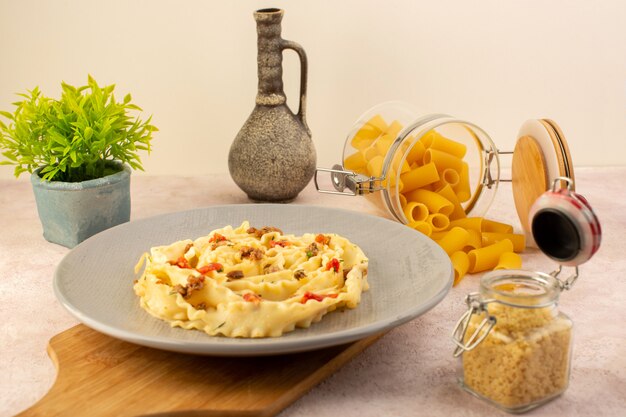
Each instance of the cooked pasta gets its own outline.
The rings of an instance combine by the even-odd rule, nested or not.
[[[134,290],[143,308],[152,315],[184,329],[198,329],[212,336],[221,335],[232,337],[277,337],[298,327],[305,328],[318,321],[327,313],[341,307],[356,308],[361,299],[361,293],[369,288],[367,278],[368,259],[359,247],[341,236],[334,234],[306,234],[299,236],[283,234],[278,228],[266,227],[258,230],[250,227],[248,221],[233,229],[230,225],[195,240],[182,240],[166,246],[153,247],[136,266],[138,271],[145,260],[144,274],[135,282]]]

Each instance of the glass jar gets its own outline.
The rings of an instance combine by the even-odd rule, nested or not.
[[[559,268],[550,274],[520,270],[499,270],[482,275],[479,293],[471,293],[465,298],[468,309],[457,323],[453,332],[453,340],[456,346],[454,356],[461,357],[458,379],[459,384],[468,392],[508,412],[521,413],[536,407],[562,394],[567,388],[569,381],[572,345],[572,321],[557,309],[561,291],[571,289],[579,276],[578,267],[589,260],[600,246],[602,233],[600,223],[591,206],[583,196],[574,192],[574,179],[567,177],[558,177],[553,181],[552,188],[537,199],[530,208],[530,220],[531,230],[541,252],[559,264]],[[575,272],[565,279],[558,279],[565,265],[573,267]],[[559,188],[562,182],[566,183],[566,188]]]
[[[488,134],[477,125],[445,114],[435,114],[417,117],[417,111],[407,103],[395,101],[379,104],[361,115],[348,133],[344,146],[341,165],[336,165],[331,169],[318,168],[314,179],[318,191],[338,194],[363,195],[375,204],[392,214],[395,219],[405,224],[410,224],[412,220],[405,210],[407,204],[406,195],[415,189],[425,185],[434,189],[449,184],[453,187],[465,180],[466,189],[460,191],[461,196],[459,203],[465,212],[474,216],[483,216],[493,200],[498,186],[500,173],[499,152]],[[453,166],[446,168],[441,164],[435,181],[430,181],[426,170],[419,180],[412,183],[410,188],[406,185],[405,174],[416,164],[425,165],[452,149],[456,154],[446,162]],[[318,183],[318,172],[330,172],[335,190],[324,190]],[[432,143],[432,151],[424,150],[424,143]]]
[[[314,179],[317,190],[326,193],[364,196],[398,221],[427,234],[445,229],[445,220],[440,214],[446,214],[448,221],[463,217],[483,217],[492,203],[500,182],[511,181],[515,205],[529,244],[533,245],[528,222],[529,206],[549,188],[549,184],[556,178],[564,176],[573,178],[571,158],[565,138],[557,124],[549,119],[530,119],[521,126],[514,151],[500,151],[485,130],[473,123],[446,114],[433,114],[419,117],[416,109],[408,103],[392,101],[376,105],[358,118],[349,131],[343,147],[341,163],[329,168],[317,168]],[[435,192],[451,202],[453,209],[448,208],[435,215],[424,207],[423,190]],[[511,179],[502,179],[500,173],[500,156],[504,154],[512,154]],[[319,179],[321,173],[330,174],[329,186]]]
[[[485,274],[480,280],[480,293],[470,293],[466,299],[469,309],[458,322],[453,335],[456,345],[455,356],[461,356],[458,378],[459,384],[470,393],[508,412],[521,413],[536,407],[562,394],[568,386],[570,372],[573,325],[571,320],[557,308],[559,296],[565,285],[554,276],[543,273],[518,270],[501,270]]]

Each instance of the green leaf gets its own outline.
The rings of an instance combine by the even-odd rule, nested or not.
[[[69,143],[66,137],[62,135],[58,132],[52,129],[49,133],[52,140],[56,143],[65,147],[65,146],[69,146]]]
[[[0,111],[0,115],[1,115],[11,120],[14,120],[14,118],[13,114],[10,113],[5,111]]]
[[[127,104],[130,103],[130,102],[132,98],[130,93],[129,93],[124,97],[123,104]]]
[[[93,135],[93,130],[91,127],[87,126],[84,131],[84,137],[86,140],[90,140]]]

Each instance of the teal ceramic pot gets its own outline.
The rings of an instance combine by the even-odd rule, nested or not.
[[[39,176],[40,168],[31,175],[31,181],[33,188],[38,212],[43,228],[43,236],[47,241],[71,248],[93,235],[116,225],[130,221],[130,168],[124,165],[122,170],[106,177],[76,183],[49,181],[43,181]],[[112,164],[119,167],[123,164],[114,162]]]

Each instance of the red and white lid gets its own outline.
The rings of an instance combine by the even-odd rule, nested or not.
[[[552,189],[542,194],[533,204],[529,213],[529,228],[539,249],[549,257],[564,266],[576,266],[588,261],[599,248],[602,234],[599,220],[587,200],[581,195],[573,191],[574,181],[567,177],[559,177],[554,180]],[[568,183],[566,188],[559,187],[562,180]]]

